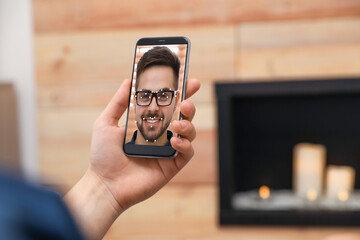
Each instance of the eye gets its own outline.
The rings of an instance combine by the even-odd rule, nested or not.
[[[161,100],[166,100],[170,97],[168,92],[162,92],[158,95],[158,99]]]
[[[150,98],[150,94],[146,93],[142,93],[141,95],[140,93],[140,98],[143,100],[148,100]]]

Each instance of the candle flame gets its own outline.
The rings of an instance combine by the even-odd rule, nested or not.
[[[314,201],[316,200],[318,196],[317,192],[313,189],[311,189],[307,191],[307,197],[309,201]]]
[[[347,201],[349,197],[349,195],[348,191],[344,190],[343,191],[339,191],[338,194],[338,199],[343,202]]]
[[[259,195],[261,199],[268,199],[270,196],[270,191],[269,187],[268,187],[265,185],[264,185],[260,187],[259,190]]]

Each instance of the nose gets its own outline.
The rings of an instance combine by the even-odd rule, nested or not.
[[[148,111],[155,111],[159,109],[159,105],[158,107],[155,97],[156,98],[154,95],[149,106],[148,107]]]

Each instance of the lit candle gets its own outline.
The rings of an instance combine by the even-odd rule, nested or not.
[[[326,195],[328,199],[332,200],[347,201],[349,197],[349,194],[353,191],[354,185],[355,175],[355,171],[353,167],[347,166],[338,166],[330,165],[327,170],[326,184],[327,188]]]
[[[270,196],[270,191],[269,187],[265,186],[267,185],[262,185],[259,189],[259,195],[261,199],[265,200],[269,198]]]
[[[323,186],[323,180],[326,157],[326,149],[323,145],[315,144],[303,143],[299,143],[294,148],[293,171],[293,187],[297,196],[312,201],[316,200],[321,193]]]
[[[318,193],[317,191],[313,189],[309,189],[307,192],[307,199],[310,201],[315,201],[318,197]]]

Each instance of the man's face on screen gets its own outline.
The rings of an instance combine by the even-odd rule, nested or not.
[[[176,99],[174,91],[174,74],[172,68],[167,66],[152,66],[143,71],[136,81],[138,81],[137,96],[135,107],[135,117],[137,126],[144,140],[148,140],[150,142],[154,142],[160,138],[167,140],[166,135],[166,131],[170,124],[176,104]]]

